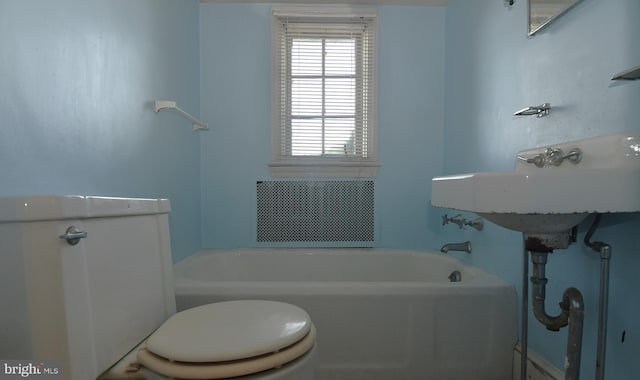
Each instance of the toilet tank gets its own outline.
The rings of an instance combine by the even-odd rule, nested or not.
[[[63,379],[83,380],[94,379],[140,342],[175,312],[168,218],[171,203],[166,199],[137,199],[79,196],[33,196],[29,197],[0,197],[0,300],[4,304],[0,313],[0,359],[60,361]],[[71,225],[87,235],[73,246],[61,237]]]

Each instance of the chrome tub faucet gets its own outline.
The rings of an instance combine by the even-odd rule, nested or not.
[[[471,242],[469,241],[465,241],[467,242],[459,243],[450,243],[443,245],[440,251],[444,253],[448,253],[450,251],[456,251],[467,252],[465,253],[471,254],[472,250]]]

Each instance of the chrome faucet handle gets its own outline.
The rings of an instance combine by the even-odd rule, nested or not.
[[[574,148],[566,155],[563,158],[574,164],[578,164],[581,161],[582,157],[582,151],[578,148]]]
[[[580,149],[576,148],[572,149],[569,153],[565,155],[561,149],[557,148],[546,148],[545,154],[547,158],[547,162],[551,165],[557,166],[561,165],[564,160],[566,160],[574,164],[578,164],[582,158],[582,153]]]
[[[565,157],[563,152],[561,149],[557,148],[547,148],[545,152],[546,158],[547,156],[547,161],[550,165],[557,166],[561,165]]]
[[[479,217],[473,220],[469,221],[467,221],[465,219],[464,224],[466,226],[470,226],[474,228],[479,231],[482,231],[484,226],[484,223],[482,218]]]
[[[465,221],[461,214],[459,214],[453,217],[449,218],[447,214],[445,214],[442,218],[442,224],[443,226],[449,223],[450,222],[457,224],[460,228],[463,228]]]
[[[517,159],[524,161],[528,163],[533,163],[536,167],[541,168],[545,166],[546,160],[545,156],[542,154],[538,154],[534,156],[529,158],[522,156],[517,156]]]
[[[560,166],[565,159],[574,164],[578,164],[582,158],[582,152],[579,148],[575,148],[565,155],[562,149],[550,147],[546,149],[544,154],[537,154],[531,157],[517,156],[517,159],[529,163],[533,163],[536,167],[541,168],[547,164],[555,166]]]

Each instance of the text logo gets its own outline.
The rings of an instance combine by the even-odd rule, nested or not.
[[[56,361],[20,360],[0,360],[0,380],[19,379],[61,380],[61,366],[60,362]]]

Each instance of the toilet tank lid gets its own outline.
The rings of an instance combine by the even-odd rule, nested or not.
[[[157,214],[168,213],[171,209],[169,199],[127,198],[95,196],[69,195],[36,195],[34,196],[12,196],[0,197],[0,223],[34,221],[95,218],[100,217]]]

